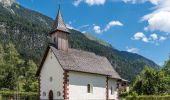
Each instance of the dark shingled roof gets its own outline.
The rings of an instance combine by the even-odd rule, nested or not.
[[[68,70],[84,72],[92,73],[96,74],[107,75],[111,76],[111,78],[120,79],[121,79],[121,78],[118,73],[114,70],[112,66],[106,57],[99,56],[93,53],[80,50],[73,49],[69,49],[67,52],[60,50],[57,49],[51,46],[50,47],[54,53],[62,67],[64,68],[62,69]]]
[[[61,12],[60,8],[59,6],[58,14],[54,22],[54,24],[52,28],[52,32],[49,34],[51,34],[56,31],[58,30],[61,31],[68,33],[70,33],[64,22]]]

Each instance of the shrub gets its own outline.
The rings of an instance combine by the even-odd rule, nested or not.
[[[126,97],[126,100],[170,100],[170,95],[164,96],[159,96],[153,95],[151,96],[137,96],[133,97],[135,96],[130,96]]]
[[[34,100],[38,99],[38,94],[35,92],[23,92],[9,91],[0,91],[0,100],[3,98],[14,97],[14,95],[19,95],[20,98],[27,98],[27,100]]]
[[[122,98],[126,98],[129,94],[129,92],[119,92],[119,96]]]
[[[2,96],[0,94],[0,100],[2,100]]]

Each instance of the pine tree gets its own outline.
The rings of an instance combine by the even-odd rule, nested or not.
[[[24,88],[26,91],[30,91],[35,92],[38,90],[38,82],[36,77],[35,76],[37,70],[37,66],[36,65],[33,61],[34,60],[29,60],[27,65],[26,76],[26,82],[24,86]]]
[[[24,60],[20,58],[20,56],[14,45],[11,43],[9,43],[5,48],[5,54],[4,58],[6,62],[4,66],[5,66],[5,74],[6,74],[3,79],[3,86],[4,88],[13,89],[11,90],[17,89],[17,81],[19,81],[19,78],[21,74],[19,74],[23,72],[22,71],[21,69],[23,68]]]
[[[2,82],[4,78],[5,70],[5,64],[4,55],[5,55],[3,46],[2,45],[1,43],[0,45],[0,88],[4,87],[3,86],[3,83]]]

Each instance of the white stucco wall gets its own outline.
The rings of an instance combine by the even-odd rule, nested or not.
[[[91,99],[96,100],[106,100],[106,76],[99,75],[95,74],[84,73],[78,72],[69,71],[69,99],[72,100],[93,100]],[[92,84],[93,86],[93,93],[87,93],[87,84]]]
[[[54,91],[53,92],[53,95],[54,99],[63,99],[63,72],[64,72],[58,61],[55,56],[51,50],[49,50],[48,54],[45,61],[40,74],[40,80],[41,78],[40,85],[41,83],[40,88],[41,86],[40,91],[41,91],[40,94],[40,98],[43,99],[48,99],[48,95],[50,90]],[[61,95],[60,97],[57,96],[57,92],[60,91]],[[52,82],[50,81],[50,77],[54,78],[53,79]],[[46,92],[46,96],[43,96],[43,92]]]
[[[119,100],[118,99],[118,92],[117,83],[115,79],[109,79],[109,99]],[[111,93],[111,86],[113,90],[113,91],[112,95]]]

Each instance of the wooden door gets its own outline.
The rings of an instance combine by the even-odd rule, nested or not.
[[[49,95],[49,100],[53,100],[53,92],[54,91],[50,90]]]

